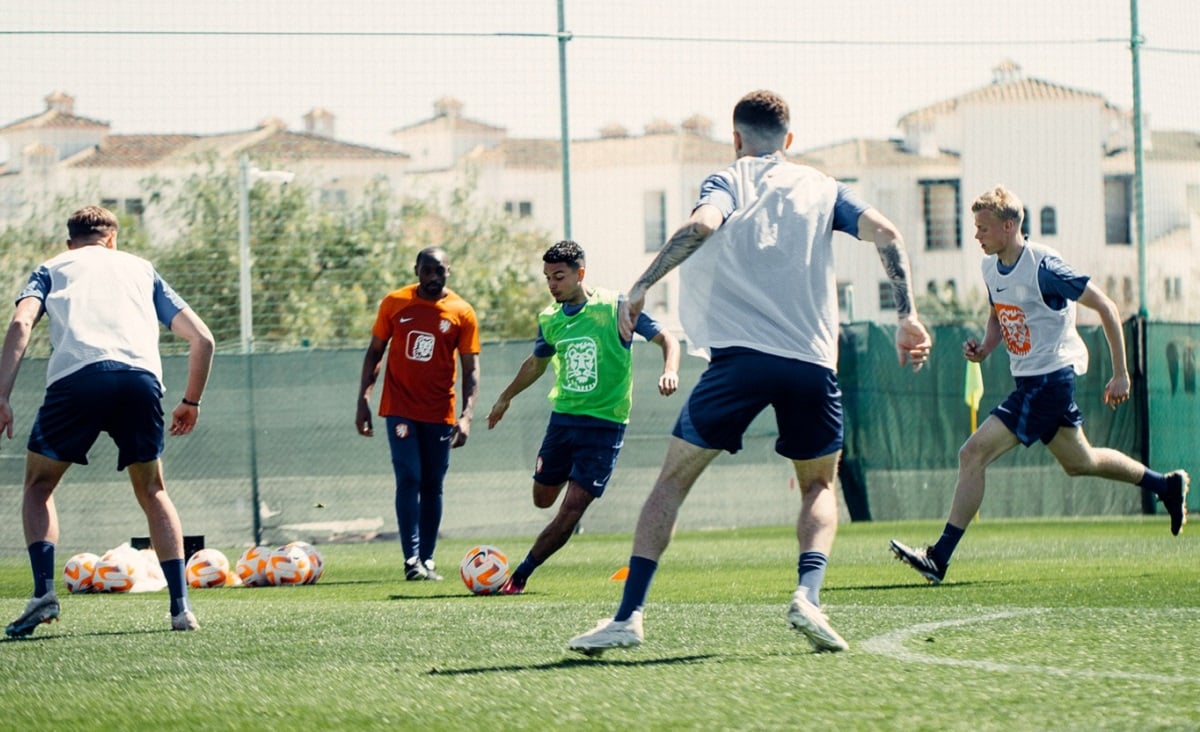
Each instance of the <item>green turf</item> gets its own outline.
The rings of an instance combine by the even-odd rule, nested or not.
[[[237,730],[413,729],[977,729],[1200,729],[1200,587],[1197,582],[1200,536],[1170,537],[1161,518],[1092,521],[983,521],[970,529],[944,585],[932,587],[889,556],[887,538],[923,545],[937,535],[937,522],[854,524],[842,528],[822,597],[833,624],[852,645],[846,654],[816,654],[788,628],[783,614],[795,580],[795,541],[789,528],[679,534],[650,592],[644,646],[589,659],[566,652],[565,641],[614,611],[622,585],[608,576],[626,562],[630,537],[583,534],[533,576],[526,595],[515,597],[471,597],[453,575],[441,583],[402,581],[397,548],[390,544],[322,545],[327,574],[313,587],[193,590],[201,632],[167,632],[166,594],[64,596],[62,621],[39,628],[29,640],[0,642],[0,703],[4,729]],[[22,557],[0,559],[0,618],[16,617],[30,585]],[[445,541],[438,551],[446,570],[469,544]],[[497,542],[516,561],[529,543],[505,539]]]

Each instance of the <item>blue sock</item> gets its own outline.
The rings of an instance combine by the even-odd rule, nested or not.
[[[187,587],[185,576],[185,563],[183,559],[173,559],[160,562],[170,595],[170,613],[174,616],[188,608]]]
[[[530,551],[524,559],[512,574],[512,576],[517,584],[524,585],[530,576],[543,562],[536,559]]]
[[[40,597],[54,590],[55,564],[55,544],[45,541],[39,541],[30,544],[27,548],[32,570],[34,587],[33,592],[33,597]]]
[[[807,590],[807,598],[813,605],[820,606],[819,593],[824,577],[828,561],[828,557],[824,553],[813,551],[808,551],[800,554],[798,562],[798,585]]]
[[[943,569],[948,565],[952,555],[965,532],[965,528],[958,528],[946,522],[942,535],[931,548],[930,555]]]
[[[631,556],[629,564],[629,572],[624,587],[622,600],[613,620],[622,621],[629,620],[633,613],[641,609],[644,605],[650,585],[658,566],[657,562],[643,557]]]
[[[1156,495],[1161,497],[1167,487],[1166,476],[1148,468],[1146,468],[1143,477],[1137,484],[1140,487],[1150,490]]]

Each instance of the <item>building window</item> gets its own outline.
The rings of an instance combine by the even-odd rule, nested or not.
[[[142,198],[129,198],[124,200],[124,208],[125,212],[130,218],[135,225],[141,225],[143,220],[143,216],[145,208]]]
[[[111,198],[102,198],[100,201],[100,206],[115,213],[120,211],[120,203],[119,199]]]
[[[532,217],[532,201],[506,201],[504,204],[505,213],[520,218],[528,218]]]
[[[658,252],[665,243],[666,233],[666,197],[664,191],[646,191],[643,196],[644,212],[644,252]]]
[[[878,292],[879,294],[879,307],[881,311],[888,311],[896,309],[894,297],[894,288],[890,280],[883,280],[879,282]]]
[[[1054,207],[1050,206],[1046,206],[1041,209],[1040,216],[1040,232],[1042,236],[1052,236],[1057,235],[1057,228],[1056,211]]]
[[[1131,190],[1132,178],[1128,176],[1105,177],[1104,186],[1106,243],[1111,244],[1128,245],[1132,243],[1131,234]]]
[[[319,193],[319,200],[320,204],[327,207],[336,208],[346,207],[347,201],[347,190],[339,188],[322,188]]]
[[[1168,277],[1164,279],[1165,295],[1165,300],[1169,302],[1176,302],[1182,300],[1182,277]]]
[[[855,314],[854,311],[854,292],[853,283],[846,281],[837,282],[837,304],[844,322],[853,322]]]
[[[931,251],[961,249],[961,198],[958,180],[927,180],[918,182],[922,189],[922,195],[925,231],[925,249]]]

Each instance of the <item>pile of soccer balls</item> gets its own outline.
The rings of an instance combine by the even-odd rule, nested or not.
[[[158,591],[167,585],[156,555],[151,549],[138,550],[125,543],[100,555],[87,552],[78,553],[67,560],[63,570],[63,580],[70,593],[100,592],[112,592],[116,593]]]
[[[324,561],[317,549],[307,542],[295,541],[273,550],[259,546],[249,547],[232,566],[224,553],[214,548],[201,549],[193,554],[186,563],[185,576],[190,587],[197,589],[228,586],[269,586],[311,584],[319,580],[324,570]],[[68,558],[63,570],[63,580],[70,593],[158,591],[166,585],[157,557],[152,549],[136,550],[124,544],[101,555],[83,552]]]
[[[233,575],[239,583],[249,587],[294,585],[315,583],[323,576],[324,560],[320,553],[308,542],[294,541],[273,550],[259,546],[249,547],[239,558],[234,566]],[[189,566],[189,582],[191,582],[191,570]]]

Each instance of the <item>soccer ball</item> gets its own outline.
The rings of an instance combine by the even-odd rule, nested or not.
[[[93,579],[96,566],[100,559],[97,554],[86,552],[81,552],[71,557],[66,563],[63,570],[63,579],[69,593],[86,593],[94,590]]]
[[[271,551],[265,547],[259,546],[251,546],[238,558],[235,569],[237,574],[245,586],[261,586],[269,584],[266,575],[268,560]]]
[[[265,572],[268,583],[274,585],[295,585],[307,582],[312,573],[312,567],[307,553],[300,546],[284,546],[278,548],[269,555]]]
[[[466,554],[460,564],[460,576],[465,586],[473,593],[479,595],[494,594],[503,585],[508,575],[508,564],[506,555],[496,547],[488,545],[480,545],[471,548]]]
[[[323,557],[313,545],[303,541],[292,541],[287,544],[288,547],[299,547],[307,554],[310,565],[310,573],[308,577],[305,581],[306,584],[312,584],[317,582],[323,574],[324,566]]]
[[[194,553],[186,562],[185,575],[189,586],[197,589],[223,586],[230,582],[233,571],[226,556],[217,549],[205,548]]]
[[[124,552],[110,551],[101,557],[95,566],[92,582],[94,589],[101,592],[128,592],[133,588],[137,572],[137,568],[133,562],[133,558]]]

